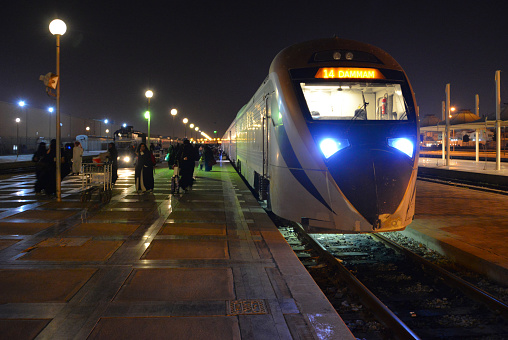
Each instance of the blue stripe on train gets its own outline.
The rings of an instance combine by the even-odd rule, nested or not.
[[[283,158],[292,174],[303,187],[329,210],[335,214],[335,213],[327,203],[312,182],[303,169],[297,158],[290,141],[288,136],[285,130],[284,125],[275,126],[275,135],[277,139],[281,152]]]

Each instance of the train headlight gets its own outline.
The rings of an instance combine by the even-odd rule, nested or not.
[[[337,152],[349,146],[349,143],[347,139],[325,138],[319,144],[321,151],[325,157],[327,159],[333,155]]]
[[[125,156],[123,159],[123,161],[127,163],[130,162],[130,157],[129,156]]]
[[[414,149],[414,145],[413,143],[410,139],[406,138],[389,138],[388,141],[388,145],[391,147],[395,148],[409,156],[411,159],[413,156]]]

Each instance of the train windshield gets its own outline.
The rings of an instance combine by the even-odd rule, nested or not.
[[[394,83],[383,83],[377,82],[373,83],[359,82],[307,83],[300,83],[310,114],[313,120],[407,120],[407,107],[402,92],[400,84]]]

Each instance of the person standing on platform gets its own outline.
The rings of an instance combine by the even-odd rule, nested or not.
[[[75,141],[74,144],[73,150],[72,165],[72,171],[71,175],[77,174],[76,175],[80,174],[82,162],[83,148],[80,143],[79,141]]]
[[[189,139],[185,139],[183,143],[183,147],[181,149],[177,158],[179,163],[181,180],[180,178],[180,186],[183,190],[187,190],[188,188],[192,187],[193,183],[193,176],[195,161],[195,153],[194,149],[190,143]]]
[[[108,144],[109,161],[110,160],[112,168],[111,170],[112,172],[112,184],[115,184],[118,177],[118,152],[113,142],[112,142]]]
[[[176,153],[175,152],[176,150],[174,146],[172,145],[170,145],[167,152],[165,160],[168,162],[168,167],[171,171],[173,168],[173,167],[175,164]]]
[[[205,171],[207,171],[207,172],[212,170],[212,166],[217,163],[216,162],[213,153],[213,152],[209,146],[207,145],[205,145],[203,155],[204,153],[204,161]]]
[[[140,143],[137,153],[137,160],[135,168],[135,180],[136,190],[139,192],[153,191],[154,186],[153,167],[152,156],[151,152],[147,148],[145,143]]]
[[[35,193],[41,193],[43,187],[41,179],[42,172],[43,168],[43,164],[40,162],[42,158],[46,155],[47,151],[46,147],[46,143],[42,142],[41,142],[38,147],[32,158],[32,161],[36,163],[35,173],[36,175],[36,182],[34,187]]]
[[[41,183],[46,195],[51,196],[56,195],[56,139],[52,139],[49,148],[46,153],[40,161],[42,164]]]

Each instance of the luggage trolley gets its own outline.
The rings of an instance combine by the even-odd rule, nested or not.
[[[112,163],[97,163],[83,163],[81,170],[82,181],[81,190],[81,202],[85,202],[91,199],[92,194],[95,189],[98,193],[99,200],[103,203],[109,202],[112,196]]]

